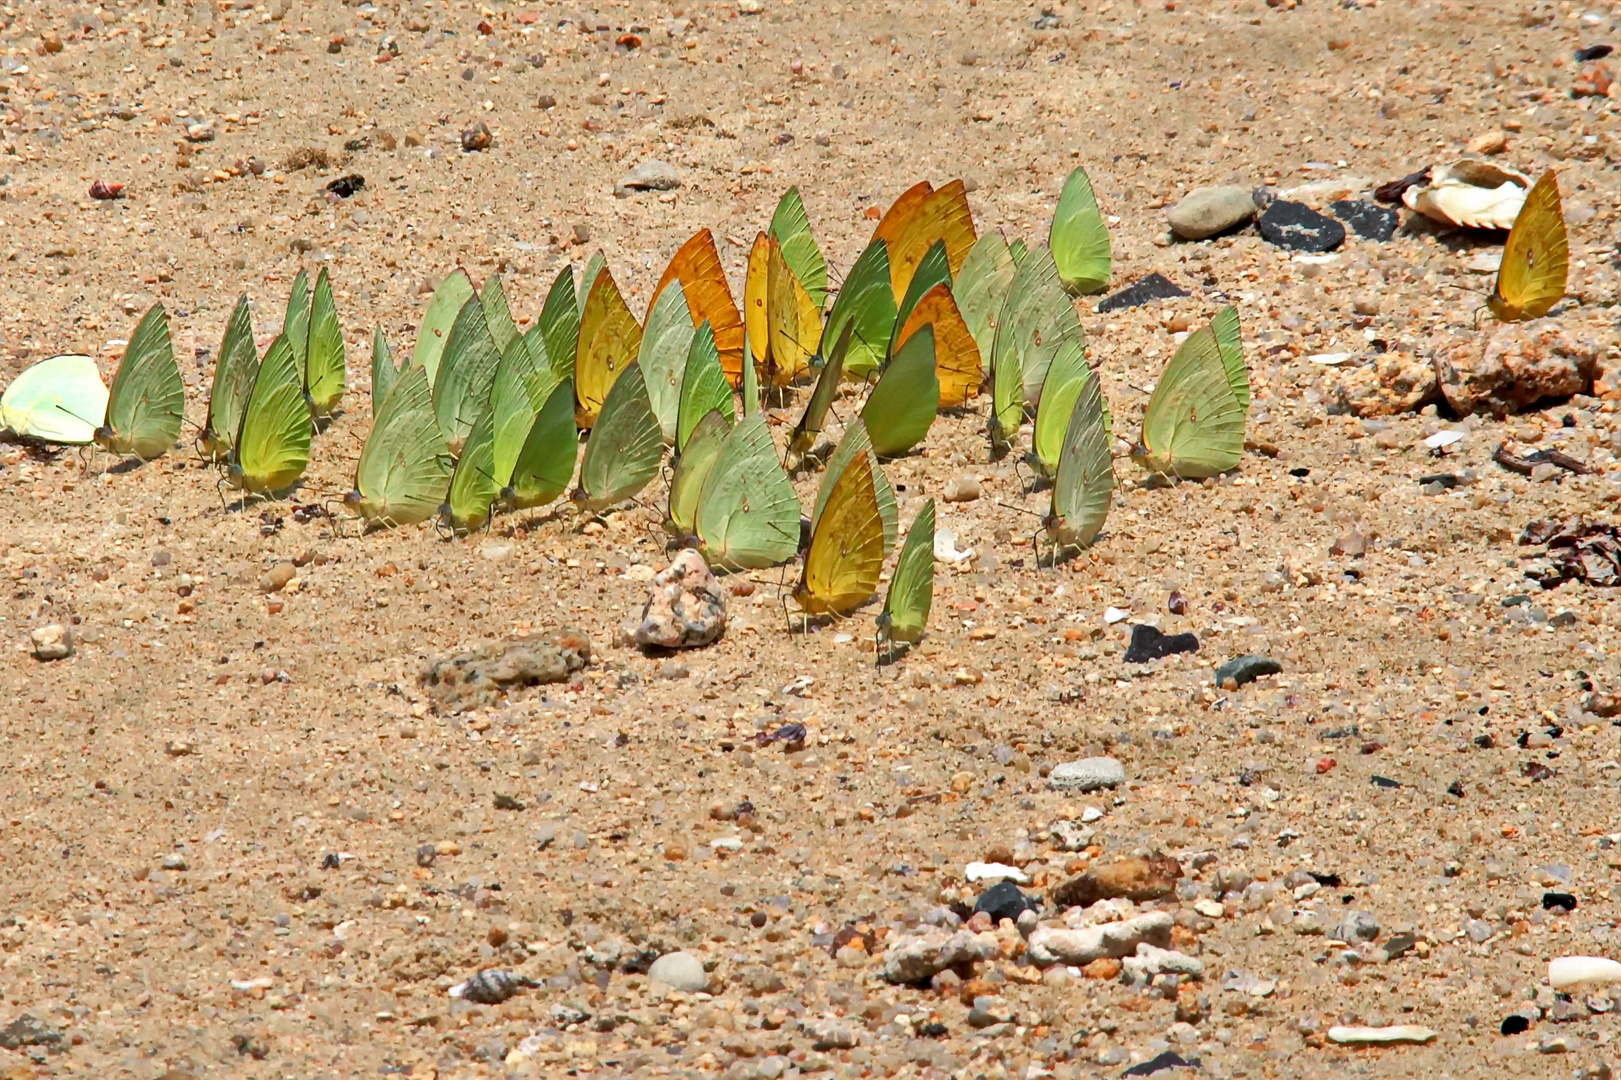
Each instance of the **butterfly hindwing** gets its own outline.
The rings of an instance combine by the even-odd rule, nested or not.
[[[1551,169],[1539,179],[1527,195],[1507,239],[1496,285],[1488,303],[1494,314],[1502,321],[1520,321],[1543,317],[1563,298],[1568,276],[1569,254],[1568,237],[1556,175]]]

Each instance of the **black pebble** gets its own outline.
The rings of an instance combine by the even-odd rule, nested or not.
[[[1187,292],[1160,274],[1155,272],[1102,300],[1095,309],[1100,313],[1133,308],[1155,300],[1171,299],[1188,296]]]
[[[1461,484],[1462,480],[1458,475],[1449,473],[1426,475],[1419,478],[1418,483],[1423,486],[1433,483],[1439,483],[1444,489],[1453,489]]]
[[[1520,1034],[1528,1030],[1530,1026],[1529,1018],[1519,1014],[1511,1014],[1503,1019],[1500,1026],[1501,1035],[1510,1036]]]
[[[1346,233],[1344,226],[1302,204],[1279,199],[1268,206],[1259,219],[1258,228],[1264,239],[1273,244],[1288,250],[1319,253],[1331,251],[1343,243]]]
[[[1342,879],[1340,875],[1336,873],[1320,873],[1308,871],[1308,873],[1318,885],[1327,888],[1339,888],[1342,884]]]
[[[943,1023],[935,1022],[931,1022],[922,1025],[918,1030],[920,1035],[927,1038],[941,1038],[946,1036],[949,1030]]]
[[[1040,902],[1023,894],[1013,882],[1004,880],[988,888],[977,898],[974,909],[975,913],[985,911],[996,923],[1005,918],[1016,921],[1025,910],[1039,910]]]
[[[336,195],[340,198],[347,199],[365,188],[366,182],[364,177],[358,174],[349,174],[332,181],[326,185],[326,190]]]
[[[341,865],[341,860],[337,853],[327,853],[323,857],[320,865],[322,869],[339,869]]]
[[[1303,478],[1310,475],[1311,470],[1306,467],[1297,467],[1289,469],[1289,475],[1298,478]]]
[[[1543,894],[1541,902],[1543,909],[1551,911],[1557,909],[1567,912],[1573,911],[1577,905],[1577,901],[1573,894],[1549,891]]]
[[[1167,636],[1151,625],[1139,624],[1133,626],[1131,639],[1123,658],[1125,663],[1143,663],[1180,653],[1198,652],[1200,642],[1192,631]]]
[[[1330,207],[1336,217],[1347,226],[1359,237],[1385,243],[1391,239],[1399,221],[1399,216],[1396,211],[1365,201],[1341,200],[1332,203]]]
[[[1153,1058],[1131,1067],[1120,1074],[1121,1078],[1151,1076],[1161,1071],[1174,1068],[1198,1068],[1200,1059],[1188,1060],[1171,1051],[1165,1051]]]
[[[1613,51],[1613,46],[1606,44],[1599,44],[1580,49],[1575,52],[1575,59],[1579,62],[1586,62],[1598,60],[1608,57]]]
[[[1373,775],[1370,780],[1373,784],[1382,788],[1393,789],[1399,788],[1402,786],[1399,782],[1389,778],[1378,775]]]
[[[1457,798],[1461,798],[1466,794],[1466,790],[1461,780],[1455,780],[1447,787],[1447,793]]]

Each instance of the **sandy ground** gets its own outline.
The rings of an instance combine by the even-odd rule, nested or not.
[[[1058,571],[1033,567],[1019,475],[986,461],[982,418],[941,418],[919,454],[892,465],[906,519],[954,475],[979,475],[983,497],[940,513],[978,562],[939,573],[932,634],[901,664],[873,668],[869,616],[798,639],[784,632],[775,573],[761,573],[720,644],[689,655],[649,659],[616,640],[664,556],[657,500],[594,525],[548,514],[457,543],[416,528],[355,538],[283,504],[225,513],[211,472],[181,452],[134,470],[7,449],[0,475],[8,707],[0,732],[0,1029],[27,1013],[46,1042],[0,1051],[0,1076],[711,1075],[1111,1076],[1172,1046],[1210,1076],[1567,1076],[1609,1058],[1620,1023],[1604,998],[1502,1037],[1505,1014],[1554,1001],[1544,975],[1549,956],[1614,953],[1617,728],[1581,708],[1590,687],[1613,688],[1620,607],[1603,589],[1529,586],[1517,534],[1533,517],[1607,513],[1621,494],[1612,411],[1587,397],[1475,427],[1442,463],[1420,441],[1446,418],[1398,416],[1384,429],[1327,411],[1337,376],[1308,356],[1469,325],[1491,280],[1464,269],[1479,248],[1418,227],[1310,270],[1248,232],[1206,244],[1168,244],[1163,209],[1192,186],[1235,179],[1322,203],[1458,154],[1472,135],[1508,127],[1512,165],[1558,169],[1572,223],[1571,329],[1600,339],[1613,331],[1617,127],[1610,101],[1570,98],[1573,48],[1616,38],[1616,4],[1123,2],[725,3],[518,6],[175,3],[154,7],[23,3],[4,10],[0,351],[7,374],[53,352],[90,351],[110,369],[139,313],[159,298],[171,308],[194,421],[205,415],[207,361],[238,293],[251,295],[262,344],[297,269],[330,267],[352,353],[346,413],[317,443],[301,504],[340,496],[370,421],[365,360],[373,325],[407,347],[429,283],[459,263],[479,279],[500,268],[519,317],[533,319],[557,268],[601,246],[639,314],[667,257],[696,227],[714,228],[736,287],[750,240],[787,184],[798,184],[832,266],[848,267],[879,209],[918,179],[969,179],[978,226],[1039,240],[1065,173],[1084,162],[1114,225],[1118,281],[1160,270],[1193,298],[1084,320],[1121,435],[1132,433],[1176,328],[1234,299],[1243,317],[1256,398],[1249,435],[1269,447],[1219,483],[1147,488],[1127,460],[1104,542]],[[1215,918],[1185,917],[1180,946],[1206,962],[1182,1028],[1173,999],[1104,979],[1031,975],[1013,959],[981,965],[979,991],[1007,1002],[1009,1022],[976,1030],[958,993],[889,985],[854,949],[832,958],[829,937],[854,920],[879,954],[937,904],[974,898],[965,863],[1011,857],[1042,896],[1078,866],[1148,848],[1184,859],[1180,914],[1245,874],[1264,882]],[[573,625],[591,637],[597,658],[580,677],[471,715],[436,717],[415,679],[424,661],[479,641]],[[1391,964],[1349,962],[1296,914],[1329,927],[1354,909],[1418,944]],[[1501,440],[1565,447],[1598,471],[1535,485],[1490,463]],[[713,996],[665,994],[623,959],[681,948],[704,959]],[[1198,632],[1202,651],[1139,669],[1120,662],[1129,621]],[[1083,797],[1048,790],[1053,764],[1106,752],[1125,764],[1126,785]],[[1439,1033],[1430,1045],[1358,1050],[1323,1044],[1334,1023],[1422,1023]],[[543,984],[493,1008],[452,1001],[445,990],[484,966],[515,970]],[[1284,671],[1231,694],[1213,686],[1213,666],[1244,652],[1276,657]],[[646,156],[676,164],[681,188],[618,199],[614,185]],[[70,624],[77,655],[44,665],[27,653],[29,629]],[[1049,824],[1101,810],[1091,853],[1055,850]],[[795,755],[747,740],[792,720],[811,733]],[[1469,468],[1477,481],[1431,497],[1416,478]],[[294,586],[267,597],[260,577],[284,559],[300,564]],[[333,203],[322,188],[346,172],[366,176],[362,194]],[[1228,971],[1277,982],[1268,996],[1222,989]],[[462,153],[459,132],[482,120],[495,135],[488,151]],[[1373,540],[1360,560],[1328,555],[1353,526]],[[1542,910],[1547,887],[1577,896],[1573,914]],[[89,200],[96,179],[127,185],[122,200]]]

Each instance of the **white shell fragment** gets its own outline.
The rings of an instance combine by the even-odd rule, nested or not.
[[[1028,875],[1018,868],[999,863],[974,862],[967,865],[965,869],[965,880],[970,883],[989,880],[1011,880],[1020,884],[1029,883]]]
[[[1532,183],[1525,175],[1488,162],[1467,158],[1433,169],[1429,185],[1409,187],[1403,194],[1403,202],[1411,209],[1441,223],[1472,228],[1507,230],[1511,228]]]
[[[1561,991],[1574,986],[1621,982],[1621,963],[1606,958],[1585,956],[1554,957],[1549,963],[1549,982],[1554,991]]]
[[[1118,607],[1108,606],[1104,613],[1104,619],[1107,624],[1113,624],[1124,620],[1129,616],[1128,612]]]
[[[1350,352],[1329,352],[1325,353],[1313,354],[1307,358],[1311,361],[1328,366],[1337,366],[1351,359],[1355,355]]]
[[[973,558],[976,552],[972,547],[959,551],[956,547],[956,537],[949,527],[941,526],[936,529],[934,540],[934,556],[936,560],[956,564]]]
[[[448,992],[449,996],[481,1004],[493,1005],[502,1003],[517,994],[520,989],[537,985],[532,980],[501,969],[484,969],[464,982],[450,987]]]
[[[1419,1025],[1397,1025],[1382,1027],[1348,1026],[1336,1026],[1329,1029],[1327,1036],[1330,1041],[1341,1044],[1370,1044],[1425,1043],[1435,1038],[1437,1033],[1433,1030]]]
[[[1463,433],[1456,430],[1447,429],[1435,432],[1424,440],[1426,447],[1435,450],[1440,450],[1460,442],[1464,438]]]

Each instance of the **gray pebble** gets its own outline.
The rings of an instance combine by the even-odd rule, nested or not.
[[[693,993],[704,990],[708,986],[709,978],[700,959],[693,954],[683,951],[663,954],[655,960],[648,971],[649,979],[672,989]]]
[[[1113,788],[1126,781],[1124,766],[1117,760],[1111,757],[1095,757],[1066,762],[1054,767],[1049,777],[1049,786],[1057,791],[1089,792],[1103,788]]]
[[[1240,185],[1220,185],[1194,189],[1168,211],[1167,216],[1171,230],[1177,237],[1187,240],[1201,240],[1211,237],[1250,219],[1255,213],[1256,205],[1250,188]]]

